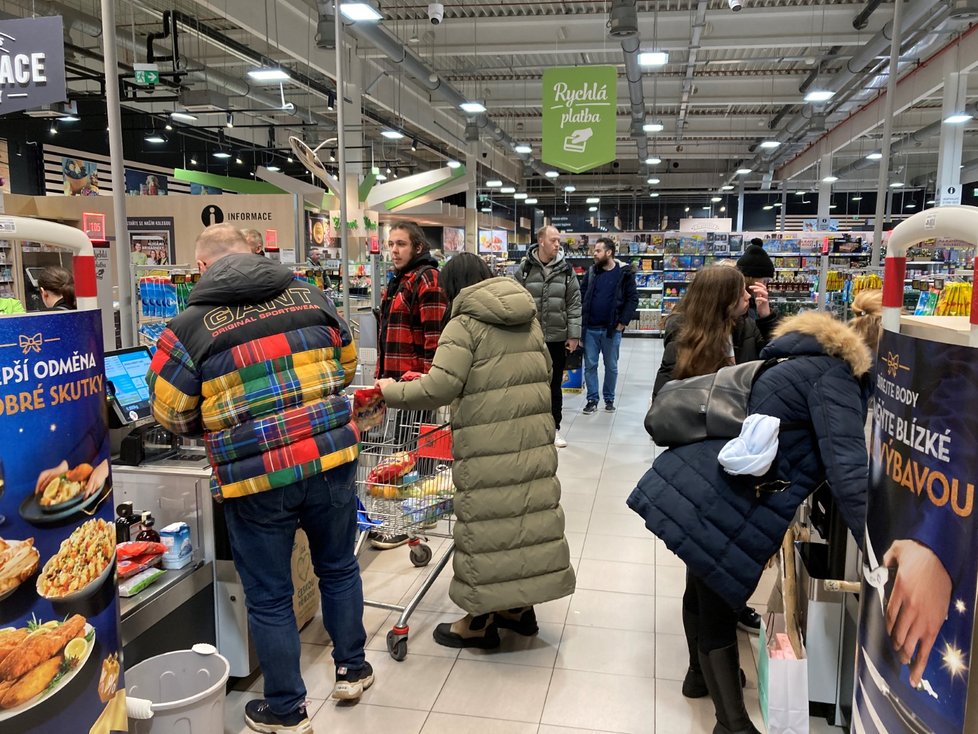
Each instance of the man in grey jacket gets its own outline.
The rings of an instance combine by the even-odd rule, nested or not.
[[[575,351],[578,347],[581,335],[581,315],[582,307],[580,286],[576,274],[560,248],[559,232],[553,226],[544,226],[537,233],[538,243],[531,247],[516,272],[516,280],[526,288],[534,300],[537,308],[537,317],[540,321],[553,363],[553,371],[551,379],[551,406],[556,429],[555,445],[559,448],[566,447],[567,443],[559,433],[562,414],[562,382],[567,353]]]

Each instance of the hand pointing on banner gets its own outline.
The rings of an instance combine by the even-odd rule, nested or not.
[[[585,150],[587,142],[593,135],[593,131],[590,127],[573,131],[569,136],[565,137],[563,147],[565,151],[583,153]]]

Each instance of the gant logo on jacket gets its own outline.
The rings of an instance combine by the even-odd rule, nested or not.
[[[214,336],[253,322],[259,319],[305,310],[316,309],[320,307],[311,303],[309,290],[303,288],[288,288],[282,294],[271,300],[256,304],[240,304],[233,306],[222,306],[208,311],[203,318],[204,325]]]

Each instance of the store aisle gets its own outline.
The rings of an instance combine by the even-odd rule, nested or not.
[[[354,707],[327,700],[334,676],[329,643],[318,617],[303,630],[303,672],[311,703],[308,711],[317,734],[376,732],[389,734],[579,734],[583,731],[634,734],[709,734],[715,722],[709,699],[690,701],[679,692],[688,659],[680,616],[685,573],[677,558],[646,530],[640,519],[625,506],[625,498],[653,459],[654,447],[641,425],[663,346],[659,339],[625,339],[621,354],[617,412],[583,416],[584,395],[565,395],[563,432],[570,446],[560,451],[560,470],[569,544],[579,580],[574,596],[537,607],[540,635],[528,639],[503,631],[503,646],[496,651],[453,650],[436,645],[431,637],[433,625],[463,615],[447,597],[450,568],[438,579],[412,619],[408,659],[398,664],[387,655],[385,637],[398,615],[367,608],[368,656],[376,672],[376,683]],[[426,570],[412,568],[405,548],[380,553],[367,549],[361,558],[366,597],[395,603],[413,593]],[[261,692],[261,679],[242,682],[227,698],[226,734],[247,733],[242,719],[245,702]],[[741,633],[741,658],[748,677],[747,704],[756,725],[763,728],[757,698],[755,638]],[[812,734],[840,732],[813,718]],[[766,602],[770,586],[763,581],[755,599]],[[441,541],[433,541],[436,558]]]

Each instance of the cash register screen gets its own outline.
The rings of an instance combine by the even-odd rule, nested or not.
[[[110,403],[117,416],[123,424],[130,425],[137,422],[149,422],[152,418],[149,389],[146,379],[151,360],[151,356],[147,347],[136,347],[105,354],[105,370]]]

